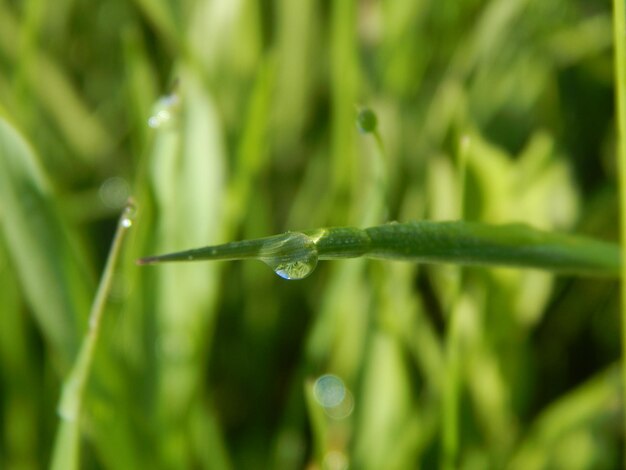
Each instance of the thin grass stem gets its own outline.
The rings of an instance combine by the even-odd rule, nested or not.
[[[95,298],[90,313],[88,327],[77,357],[72,368],[63,385],[58,411],[61,418],[61,422],[57,434],[51,467],[55,470],[80,468],[79,460],[80,416],[83,406],[84,392],[91,368],[103,318],[107,298],[110,292],[116,263],[118,259],[124,236],[132,224],[135,209],[133,203],[129,202],[121,215],[113,241]]]

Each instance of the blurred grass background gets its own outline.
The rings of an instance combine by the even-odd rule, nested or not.
[[[618,468],[624,457],[619,352],[617,282],[564,278],[531,271],[467,269],[357,260],[321,263],[313,275],[300,282],[285,282],[260,263],[198,263],[138,268],[133,261],[140,256],[293,230],[333,225],[372,225],[392,220],[467,219],[495,223],[522,221],[547,229],[579,232],[614,241],[618,239],[610,2],[550,0],[383,1],[115,0],[94,3],[86,0],[0,0],[0,469],[34,469],[48,466],[60,418],[56,410],[61,387],[84,336],[89,309],[119,215],[128,195],[135,198],[139,210],[115,276],[84,401],[80,468],[323,468],[327,469],[488,468]],[[315,380],[326,373],[342,378],[354,405],[350,413],[332,414],[316,401]],[[153,130],[147,125],[160,96],[172,93],[179,99],[171,122]],[[377,114],[381,141],[356,129],[357,111],[367,106]]]

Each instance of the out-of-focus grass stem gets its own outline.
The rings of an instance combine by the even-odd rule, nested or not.
[[[446,369],[442,405],[442,458],[443,468],[449,469],[456,468],[458,459],[459,447],[459,416],[461,355],[461,333],[459,329],[458,309],[462,279],[462,271],[460,267],[455,271],[453,293],[454,300],[451,304],[448,320],[448,332],[445,339]],[[459,142],[457,152],[457,175],[458,193],[457,210],[459,219],[463,219],[465,206],[464,198],[467,169],[467,158],[470,142],[469,136],[462,136]]]

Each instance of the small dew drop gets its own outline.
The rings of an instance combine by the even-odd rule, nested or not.
[[[154,106],[152,115],[148,120],[148,126],[155,129],[170,127],[175,123],[178,113],[180,99],[176,93],[172,93],[172,94],[161,97]]]
[[[103,183],[102,183],[98,191],[100,199],[106,208],[117,209],[123,207],[130,194],[130,187],[128,183],[124,178],[117,176],[106,179]]]
[[[338,377],[331,374],[321,376],[317,379],[314,385],[314,395],[319,404],[325,408],[338,406],[344,399],[346,395],[346,388],[342,380]]]
[[[264,247],[262,252],[259,257],[263,262],[273,269],[275,273],[283,279],[292,280],[297,280],[305,278],[311,274],[317,266],[318,258],[317,252],[315,244],[311,238],[299,232],[291,232]]]
[[[358,112],[356,122],[358,130],[362,133],[366,134],[375,132],[377,127],[377,119],[376,115],[372,110],[368,108],[364,108]]]
[[[351,415],[354,409],[354,398],[351,392],[344,384],[341,378],[331,374],[321,376],[317,379],[313,387],[314,396],[317,402],[322,406],[329,417],[337,420],[346,418]]]
[[[339,420],[344,419],[350,416],[354,410],[354,397],[350,391],[351,390],[346,389],[344,399],[340,403],[335,406],[325,408],[325,411],[328,416],[334,419]]]
[[[127,203],[127,204],[123,212],[119,222],[122,227],[127,228],[131,227],[133,223],[137,211],[134,203],[131,198]]]
[[[284,279],[291,280],[296,280],[305,278],[312,273],[316,266],[317,259],[310,260],[306,259],[287,263],[282,263],[273,268],[276,274]]]
[[[162,127],[170,121],[172,117],[170,112],[165,110],[160,110],[154,115],[149,118],[148,123],[149,126],[156,129]]]
[[[158,115],[153,115],[155,116],[151,116],[148,120],[148,124],[151,128],[155,129],[159,128],[161,124],[161,120],[159,119]]]

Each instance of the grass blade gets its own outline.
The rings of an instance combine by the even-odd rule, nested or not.
[[[105,303],[110,291],[116,262],[119,256],[124,235],[132,223],[134,208],[130,203],[120,217],[113,242],[91,310],[89,320],[89,328],[83,339],[82,345],[73,367],[64,384],[59,407],[59,412],[61,419],[51,467],[53,470],[72,469],[79,468],[80,416],[82,410],[85,388],[90,372],[99,335],[102,318],[105,310]]]
[[[393,223],[362,229],[347,227],[326,228],[302,232],[292,232],[254,240],[246,240],[139,259],[137,264],[148,264],[171,261],[259,259],[273,268],[289,264],[298,267],[305,263],[309,268],[307,275],[315,268],[318,259],[325,260],[365,257],[380,259],[394,259],[430,263],[450,263],[462,265],[493,266],[504,266],[541,269],[558,273],[597,276],[618,276],[620,267],[620,251],[617,245],[589,238],[542,231],[523,224],[491,225],[469,222],[441,222],[421,221],[410,223]],[[307,276],[293,276],[287,278],[300,279]]]
[[[0,198],[2,205],[0,216],[2,223],[1,229],[20,282],[38,322],[62,366],[68,366],[77,351],[80,333],[83,329],[90,302],[89,298],[94,288],[84,260],[88,258],[81,251],[77,235],[70,230],[55,206],[51,188],[39,165],[37,157],[17,131],[5,120],[0,117]]]

